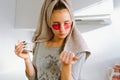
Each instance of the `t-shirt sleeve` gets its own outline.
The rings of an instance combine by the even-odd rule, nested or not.
[[[72,75],[74,80],[81,80],[81,70],[83,65],[86,60],[86,52],[82,52],[82,53],[77,54],[78,59],[79,58],[72,66]]]

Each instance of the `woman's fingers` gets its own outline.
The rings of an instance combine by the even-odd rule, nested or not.
[[[64,61],[67,65],[69,63],[70,55],[67,51],[66,53],[66,55]]]
[[[21,41],[17,41],[19,42],[15,44],[15,53],[17,54],[22,53],[22,52],[24,48],[24,43]]]
[[[61,61],[67,64],[71,64],[75,62],[77,59],[78,61],[78,57],[76,57],[74,53],[70,52],[63,51],[60,55],[59,58]]]
[[[71,63],[72,62],[74,57],[74,53],[70,52],[69,51],[70,56],[69,57],[69,63]]]
[[[21,56],[22,51],[23,53],[23,48],[22,48],[16,53],[20,58]]]
[[[24,59],[30,58],[29,54],[28,53],[25,49],[26,48],[24,48],[26,44],[25,41],[18,41],[15,45],[15,50],[14,51],[17,56]]]
[[[66,59],[66,53],[68,52],[65,51],[61,52],[61,53],[59,57],[60,60],[63,61]]]
[[[63,52],[62,57],[62,61],[66,61],[67,56],[67,52]]]
[[[78,60],[78,57],[74,56],[76,57],[73,57],[74,62],[75,61]]]
[[[20,52],[21,50],[24,46],[22,45],[18,45],[15,50],[16,52]]]
[[[21,42],[19,42],[15,44],[15,50],[19,49],[20,46],[24,44]]]

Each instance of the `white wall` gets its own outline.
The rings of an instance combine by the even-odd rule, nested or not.
[[[112,18],[112,24],[108,26],[106,26],[89,31],[85,33],[83,33],[83,35],[85,38],[90,48],[92,53],[91,55],[86,62],[83,68],[82,75],[85,80],[107,80],[106,75],[106,68],[113,65],[113,64],[117,62],[120,63],[120,53],[119,55],[120,49],[119,50],[120,44],[120,42],[119,44],[120,38],[120,33],[119,28],[120,22],[119,24],[120,18],[119,20],[120,15],[120,11],[117,10],[113,13]],[[19,40],[25,40],[30,41],[32,36],[31,32],[30,32],[23,30],[17,30],[14,28],[15,10],[15,0],[0,0],[0,80],[10,80],[8,79],[15,80],[27,80],[25,76],[24,69],[24,65],[23,60],[18,57],[14,54],[14,44]]]
[[[0,0],[0,80],[27,80],[25,76],[23,75],[25,75],[24,71],[24,67],[23,60],[18,57],[17,58],[15,54],[14,53],[14,47],[15,43],[19,40],[27,40],[27,41],[31,40],[31,36],[30,32],[20,30],[16,30],[14,27],[15,15],[15,1],[17,0]]]
[[[120,41],[119,43],[120,39],[120,21],[119,23],[120,19],[120,7],[119,9],[115,9],[111,17],[112,21],[112,24],[107,26],[102,27],[88,32],[84,33],[83,34],[86,39],[89,46],[92,52],[91,56],[88,59],[85,64],[83,68],[82,74],[84,79],[87,80],[108,80],[107,75],[107,69],[108,67],[112,67],[115,63],[120,64]]]

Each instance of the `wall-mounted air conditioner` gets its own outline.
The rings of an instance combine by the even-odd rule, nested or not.
[[[111,24],[111,15],[109,14],[105,14],[107,15],[96,15],[82,16],[75,16],[75,20],[77,24],[105,24],[103,25]]]
[[[113,0],[102,0],[98,2],[93,4],[81,9],[75,11],[74,13],[75,19],[77,24],[110,24],[111,22],[111,17],[110,17],[113,11]]]

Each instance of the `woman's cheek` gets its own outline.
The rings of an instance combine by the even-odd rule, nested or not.
[[[67,24],[65,24],[64,27],[66,29],[70,29],[71,25]]]

